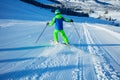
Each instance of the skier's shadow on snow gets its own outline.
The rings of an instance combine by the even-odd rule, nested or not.
[[[93,46],[102,47],[109,47],[116,46],[120,46],[120,44],[72,44],[73,46],[78,47],[89,47],[87,46],[95,47]]]
[[[20,50],[18,51],[23,50],[30,50],[43,48],[48,47],[53,47],[50,45],[43,45],[39,46],[32,46],[20,47],[8,48],[0,48],[0,52],[5,51],[17,51]]]
[[[0,60],[0,63],[5,63],[10,62],[8,63],[13,62],[19,62],[24,61],[28,61],[36,59],[40,59],[38,60],[42,61],[46,59],[45,57],[30,57],[26,58],[21,58],[9,59]]]
[[[36,59],[33,57],[29,57],[31,58],[22,58],[10,59],[0,60],[0,63],[11,62],[16,62],[29,60]]]

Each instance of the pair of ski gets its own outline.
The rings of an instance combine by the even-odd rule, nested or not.
[[[55,46],[60,45],[66,46],[70,47],[70,44],[63,43],[59,42],[55,43],[52,39],[50,42],[50,44]]]

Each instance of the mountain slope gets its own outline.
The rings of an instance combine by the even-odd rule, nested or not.
[[[11,80],[9,79],[16,80],[70,80],[111,80],[109,79],[115,80],[119,80],[120,78],[120,64],[119,59],[120,53],[119,55],[120,47],[120,31],[119,27],[112,26],[108,21],[101,20],[92,18],[76,17],[64,15],[65,17],[73,19],[75,21],[73,25],[73,23],[68,23],[64,22],[64,29],[68,37],[71,44],[71,46],[70,47],[63,45],[55,45],[57,46],[51,45],[50,39],[51,41],[53,38],[53,34],[54,26],[52,27],[47,27],[47,28],[40,39],[38,43],[34,43],[44,28],[48,20],[51,20],[54,15],[55,14],[51,13],[47,10],[36,8],[30,5],[19,2],[21,1],[17,1],[14,3],[12,3],[16,0],[6,1],[3,0],[2,3],[7,4],[2,6],[3,12],[10,12],[10,14],[4,13],[6,14],[0,13],[0,37],[1,35],[0,42],[0,79],[3,80]],[[76,27],[78,32],[80,36],[78,36],[74,27]],[[16,4],[19,6],[19,9],[15,7],[12,7]],[[63,41],[62,40],[60,36],[59,37],[61,43]],[[20,17],[18,17],[23,13],[24,13],[24,15]],[[8,9],[6,11],[4,10],[5,7]],[[7,7],[5,6],[7,5],[11,7]],[[35,18],[34,14],[37,14]],[[37,17],[39,14],[40,18],[38,17]],[[12,4],[14,5],[9,5]]]

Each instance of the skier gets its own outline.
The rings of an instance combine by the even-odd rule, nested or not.
[[[54,41],[57,45],[58,43],[58,33],[60,33],[62,37],[63,41],[64,39],[64,44],[68,45],[69,43],[69,41],[63,29],[63,21],[68,22],[73,22],[73,20],[71,19],[64,18],[61,14],[60,10],[58,9],[56,10],[55,11],[55,16],[52,20],[52,21],[47,23],[48,26],[53,26],[54,23],[56,23],[54,31]]]

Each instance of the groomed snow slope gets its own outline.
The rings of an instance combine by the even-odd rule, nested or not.
[[[62,45],[58,45],[54,46],[51,45],[49,41],[53,39],[53,27],[48,27],[40,39],[38,43],[34,43],[39,35],[42,31],[45,26],[47,21],[46,20],[50,20],[54,15],[51,13],[47,10],[36,8],[37,10],[33,9],[34,10],[40,14],[35,13],[38,15],[43,16],[41,19],[39,18],[36,19],[40,21],[34,21],[35,20],[34,16],[30,15],[32,14],[31,10],[27,13],[26,14],[27,10],[33,8],[31,7],[33,6],[22,3],[19,0],[14,3],[14,0],[11,0],[10,3],[15,4],[20,4],[17,6],[23,6],[27,5],[25,10],[26,12],[22,12],[24,13],[30,17],[28,21],[28,17],[24,16],[22,20],[22,17],[16,17],[16,15],[19,16],[19,14],[13,15],[9,15],[8,14],[9,18],[5,17],[5,13],[1,20],[0,18],[0,37],[1,35],[0,42],[0,80],[111,80],[109,79],[115,80],[119,80],[120,78],[120,64],[119,60],[120,52],[120,28],[111,25],[107,22],[98,20],[99,19],[87,18],[79,18],[70,16],[69,18],[71,18],[75,21],[74,24],[70,23],[64,23],[64,28],[67,35],[70,41],[71,45],[70,47]],[[13,11],[7,11],[15,14],[16,7],[6,7],[9,9],[13,9]],[[78,36],[74,28],[75,26],[79,32],[80,38]],[[18,8],[22,11],[23,10],[24,11],[24,8]],[[46,11],[43,15],[41,12]],[[61,37],[60,36],[60,41],[62,41]],[[15,19],[12,18],[14,15]],[[5,4],[10,6],[10,4]],[[50,16],[51,14],[50,18],[46,18]],[[6,2],[8,1],[4,1],[2,2]],[[47,12],[49,12],[49,15],[48,14]]]

